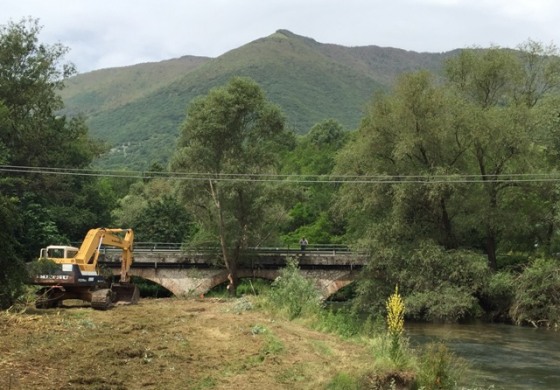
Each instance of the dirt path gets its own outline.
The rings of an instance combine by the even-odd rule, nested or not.
[[[349,342],[341,341],[338,337],[310,330],[295,323],[274,319],[261,312],[245,309],[246,301],[207,299],[199,300],[162,299],[158,300],[142,300],[139,305],[117,307],[108,311],[97,311],[84,307],[32,311],[24,314],[0,314],[0,389],[318,389],[323,388],[340,372],[352,374],[366,370],[370,355],[365,347]]]

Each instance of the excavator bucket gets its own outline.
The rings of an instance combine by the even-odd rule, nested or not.
[[[114,294],[114,304],[137,304],[139,300],[139,290],[137,286],[131,283],[114,283],[111,288]]]

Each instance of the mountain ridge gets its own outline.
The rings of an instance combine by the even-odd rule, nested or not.
[[[173,152],[181,123],[185,118],[187,106],[191,100],[208,92],[211,88],[225,84],[234,76],[251,77],[262,87],[268,98],[285,112],[288,126],[299,134],[304,134],[316,123],[326,119],[336,119],[348,130],[356,129],[366,104],[376,92],[390,89],[397,75],[425,68],[439,74],[444,60],[451,53],[420,53],[392,48],[383,48],[375,45],[350,47],[329,43],[324,43],[281,29],[266,37],[259,38],[214,58],[189,56],[152,63],[137,64],[126,67],[104,69],[77,75],[69,79],[62,96],[66,106],[64,113],[69,115],[84,114],[92,136],[107,141],[113,150],[98,160],[101,167],[145,169],[155,162],[165,164]]]

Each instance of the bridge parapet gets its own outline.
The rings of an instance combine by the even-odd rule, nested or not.
[[[296,258],[301,268],[339,267],[344,268],[360,268],[366,263],[366,256],[362,254],[357,254],[347,251],[308,251],[302,252],[297,250],[283,249],[260,249],[246,252],[242,258],[242,266],[246,268],[281,268],[285,266],[288,258]],[[209,267],[220,263],[220,254],[213,251],[150,250],[135,249],[133,267],[165,267],[169,268],[196,267]],[[120,263],[121,251],[114,249],[107,249],[100,254],[100,263]]]

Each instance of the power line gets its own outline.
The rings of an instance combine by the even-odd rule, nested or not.
[[[460,174],[428,175],[307,175],[296,174],[289,175],[254,173],[223,173],[217,174],[193,172],[128,171],[124,170],[96,170],[81,168],[38,167],[26,166],[0,165],[0,172],[26,174],[81,176],[106,177],[140,179],[151,179],[160,178],[173,180],[194,181],[204,181],[253,182],[294,183],[308,184],[319,183],[342,184],[460,184],[493,182],[498,183],[523,183],[546,182],[560,182],[560,173],[532,173],[485,175]]]

